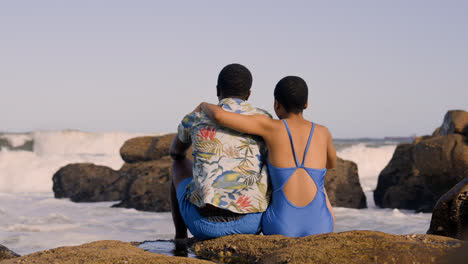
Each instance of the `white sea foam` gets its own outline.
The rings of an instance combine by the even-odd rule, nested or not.
[[[358,171],[361,185],[364,191],[373,191],[376,187],[378,176],[381,170],[387,165],[391,158],[397,145],[386,145],[378,147],[367,147],[365,143],[360,143],[344,149],[338,152],[337,155],[342,158],[346,160],[350,160],[354,162],[358,165]]]
[[[57,131],[55,132],[35,132],[31,135],[34,142],[34,151],[12,151],[4,149],[0,152],[0,192],[50,192],[52,189],[52,175],[60,168],[70,163],[91,162],[96,164],[108,166],[114,169],[119,169],[123,163],[119,153],[119,149],[126,140],[130,138],[143,135],[142,134],[122,133],[90,133],[75,131]]]
[[[25,254],[60,246],[77,245],[97,240],[112,239],[127,241],[139,241],[172,238],[174,230],[172,225],[170,213],[154,213],[137,211],[133,209],[111,208],[112,202],[94,203],[73,203],[66,199],[54,199],[52,191],[52,175],[61,167],[69,163],[80,162],[91,162],[118,169],[123,163],[119,155],[119,149],[125,140],[142,134],[116,133],[90,133],[74,131],[59,131],[55,132],[35,132],[30,135],[34,141],[34,152],[2,150],[0,156],[0,243],[20,254]],[[396,145],[373,147],[369,147],[363,144],[357,144],[339,151],[338,156],[357,162],[361,182],[371,208],[363,209],[335,208],[336,218],[335,232],[360,229],[375,230],[396,234],[425,233],[429,225],[431,214],[415,214],[411,211],[376,208],[372,200],[372,191],[375,187],[378,174],[389,161]],[[15,143],[22,143],[19,139]]]
[[[23,145],[28,141],[32,140],[32,136],[28,134],[9,134],[2,136],[2,137],[6,138],[11,146],[15,148]]]

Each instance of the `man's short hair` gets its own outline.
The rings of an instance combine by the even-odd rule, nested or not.
[[[252,85],[252,76],[249,70],[245,66],[238,64],[229,64],[223,68],[219,74],[217,84],[224,98],[225,97],[231,97],[248,96],[249,92]]]
[[[287,112],[298,113],[302,112],[306,105],[308,97],[308,88],[306,82],[302,78],[295,76],[287,76],[280,80],[277,84],[274,91],[274,96],[277,101],[284,107]]]

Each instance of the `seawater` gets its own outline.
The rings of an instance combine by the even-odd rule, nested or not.
[[[114,202],[84,203],[74,203],[66,199],[55,199],[52,190],[52,175],[61,167],[70,163],[89,162],[118,169],[124,164],[118,151],[126,139],[144,135],[135,133],[89,133],[77,131],[38,131],[38,132],[18,134],[0,133],[0,243],[21,255],[61,246],[78,245],[97,240],[143,241],[147,240],[172,239],[174,231],[170,213],[153,213],[121,208],[109,208]],[[335,140],[339,157],[357,162],[361,184],[366,195],[369,209],[334,208],[336,216],[335,232],[351,230],[373,230],[396,234],[425,233],[428,229],[431,215],[405,210],[376,208],[372,198],[372,192],[376,185],[379,172],[384,168],[391,158],[398,142],[375,140]]]

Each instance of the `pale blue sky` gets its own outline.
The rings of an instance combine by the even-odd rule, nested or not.
[[[83,1],[0,1],[0,131],[17,131],[75,129],[89,131],[173,132],[185,113],[189,112],[201,101],[217,102],[215,88],[218,71],[227,64],[237,62],[248,66],[254,77],[251,101],[254,105],[272,111],[274,84],[285,75],[300,75],[309,85],[309,109],[304,113],[307,118],[328,126],[335,137],[371,137],[420,135],[429,133],[440,124],[447,109],[468,109],[468,1],[231,1]]]

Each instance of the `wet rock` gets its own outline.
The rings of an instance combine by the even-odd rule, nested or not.
[[[99,263],[103,264],[124,263],[140,264],[151,263],[212,263],[212,262],[191,258],[166,256],[161,254],[151,253],[125,242],[117,241],[98,241],[77,246],[62,247],[38,252],[18,258],[3,261],[2,264],[31,263],[43,264],[56,263],[80,263],[84,264]]]
[[[366,198],[359,181],[358,170],[357,166],[354,162],[337,158],[337,165],[334,169],[328,170],[325,179],[325,187],[331,204],[336,207],[361,208],[367,208]]]
[[[413,144],[402,144],[397,147],[390,162],[379,175],[377,187],[374,193],[375,204],[381,207],[392,208],[410,209],[425,212],[431,212],[438,199],[451,188],[465,177],[468,176],[468,142],[467,137],[460,133],[461,116],[466,116],[458,111],[450,111],[446,116],[439,132],[435,131],[434,134],[441,134],[434,136],[425,136],[416,138]],[[454,132],[451,134],[446,134],[448,131]]]
[[[435,207],[432,216],[430,227],[427,233],[437,235],[461,239],[468,239],[468,177],[467,177],[461,181],[440,198]]]
[[[0,261],[8,259],[16,258],[20,256],[19,255],[5,247],[6,246],[0,245]]]
[[[168,134],[161,136],[152,136],[138,137],[127,140],[123,145],[120,150],[120,154],[123,160],[128,163],[141,162],[155,160],[157,160],[165,156],[169,155],[168,151],[171,143],[176,134]]]
[[[454,249],[462,246],[464,242],[446,237],[427,235],[394,235],[373,231],[351,231],[340,233],[331,233],[298,238],[290,238],[278,235],[272,236],[238,235],[228,236],[196,243],[193,247],[197,256],[217,262],[226,263],[367,263],[439,263]]]
[[[123,197],[121,202],[113,206],[114,207],[134,208],[138,210],[161,212],[166,212],[171,210],[170,201],[170,192],[169,194],[171,176],[170,171],[172,160],[168,155],[160,159],[146,162],[129,163],[125,163],[120,172],[122,176],[131,179],[123,192]]]
[[[120,179],[120,173],[110,168],[89,163],[81,163],[79,164],[70,164],[58,170],[53,176],[53,190],[56,198],[69,198],[73,201],[78,202],[86,202],[109,201],[120,200],[120,192],[109,192],[106,190]]]

